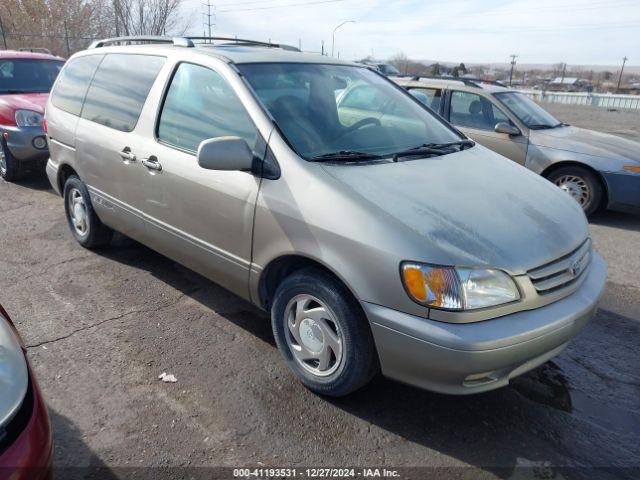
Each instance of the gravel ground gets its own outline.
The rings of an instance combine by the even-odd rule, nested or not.
[[[592,323],[559,357],[497,391],[469,397],[451,397],[425,392],[378,377],[370,386],[345,399],[332,400],[313,395],[298,384],[280,360],[266,316],[213,283],[136,243],[119,236],[111,247],[92,253],[75,244],[64,219],[63,205],[42,176],[19,184],[0,183],[0,281],[1,301],[14,318],[29,348],[29,355],[49,406],[54,430],[56,479],[83,477],[91,466],[94,478],[140,477],[150,472],[141,467],[282,466],[401,466],[441,468],[415,473],[414,479],[437,473],[457,478],[638,478],[640,465],[640,255],[640,217],[606,212],[594,218],[590,227],[597,247],[609,264],[608,282],[600,310]],[[553,108],[560,118],[574,124],[610,118],[606,127],[620,132],[629,126],[620,112],[567,114]],[[175,374],[179,382],[170,385],[156,380],[161,371]],[[186,470],[170,470],[176,479],[186,476]]]
[[[640,110],[610,110],[589,106],[569,105],[543,102],[541,105],[560,120],[570,124],[585,128],[602,131],[634,139],[640,138]]]

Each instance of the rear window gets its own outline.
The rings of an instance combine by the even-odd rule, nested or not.
[[[91,55],[77,58],[70,60],[60,74],[59,78],[51,95],[51,101],[53,105],[62,110],[79,116],[82,108],[82,103],[92,77],[98,65],[102,59],[104,55]]]
[[[157,76],[165,61],[165,57],[127,54],[108,54],[101,63],[88,90],[82,111],[81,117],[117,130],[128,132],[134,129],[148,94]]]
[[[26,59],[2,59],[0,62],[0,94],[7,93],[36,93],[34,92],[48,93],[64,63],[65,62],[54,60]]]

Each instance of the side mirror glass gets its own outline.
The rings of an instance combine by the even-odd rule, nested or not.
[[[204,140],[199,145],[197,153],[197,158],[199,166],[205,169],[235,171],[235,170],[248,171],[252,170],[254,158],[253,152],[246,141],[239,137],[228,136]]]
[[[521,133],[518,127],[505,122],[498,122],[494,128],[495,132],[500,133],[506,134],[511,136],[520,135]]]

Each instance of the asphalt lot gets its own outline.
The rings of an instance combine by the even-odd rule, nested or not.
[[[50,408],[54,431],[56,478],[85,473],[65,467],[89,467],[100,469],[93,478],[116,478],[145,472],[132,467],[267,466],[420,466],[439,467],[452,478],[639,478],[640,459],[640,216],[604,212],[590,222],[595,245],[609,263],[608,282],[599,313],[585,331],[557,359],[515,380],[508,388],[471,397],[450,397],[422,391],[381,378],[350,397],[337,400],[323,399],[305,390],[285,368],[275,347],[267,317],[250,305],[194,273],[128,239],[118,236],[111,247],[91,253],[75,243],[64,220],[62,200],[51,191],[44,175],[18,184],[0,183],[0,300],[15,320],[29,348],[29,355]],[[616,124],[615,112],[601,113],[610,131],[631,130],[640,139],[640,116],[634,112],[636,125]],[[173,385],[156,380],[161,372],[173,373],[179,381]],[[578,120],[558,117],[579,126]]]

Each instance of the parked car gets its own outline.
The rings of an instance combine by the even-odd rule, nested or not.
[[[0,478],[15,480],[32,480],[49,479],[51,474],[52,450],[53,443],[49,418],[45,404],[26,356],[26,350],[17,331],[5,310],[0,305]]]
[[[75,239],[87,249],[106,245],[115,229],[198,272],[271,313],[274,336],[287,365],[308,388],[325,395],[345,395],[366,384],[377,371],[404,382],[444,393],[467,394],[504,386],[512,378],[556,356],[592,317],[604,284],[606,267],[601,257],[593,251],[585,217],[578,204],[541,177],[472,142],[385,77],[361,65],[244,41],[232,44],[195,44],[188,37],[161,42],[150,45],[111,45],[105,40],[69,59],[54,87],[46,109],[51,156],[46,169],[53,188],[63,196],[68,223]],[[381,105],[391,105],[388,115],[381,111]]]
[[[396,79],[397,83],[405,88],[420,101],[449,121],[472,139],[547,178],[573,197],[588,215],[601,208],[640,211],[640,143],[612,135],[571,126],[558,120],[521,92],[493,84],[469,81],[420,78],[416,79]]]
[[[19,180],[29,170],[44,168],[49,155],[43,125],[43,117],[44,109],[50,89],[64,62],[63,58],[40,52],[0,50],[0,176],[7,181]]]
[[[390,64],[382,62],[368,61],[363,61],[362,63],[367,66],[371,67],[383,75],[389,77],[401,77],[403,76],[399,70],[394,66]]]

